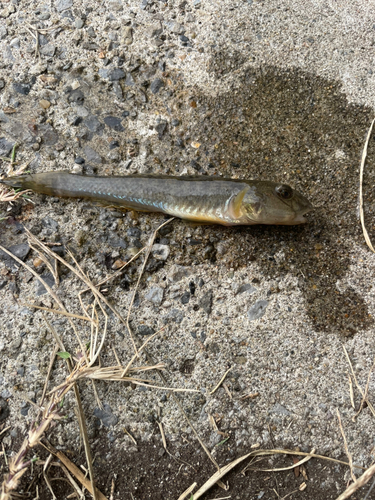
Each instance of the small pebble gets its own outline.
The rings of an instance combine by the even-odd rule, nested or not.
[[[28,95],[31,89],[31,85],[30,84],[14,83],[12,85],[14,90],[18,93],[24,95]]]
[[[150,86],[151,91],[153,94],[157,94],[164,85],[164,81],[158,78],[154,80],[153,81]]]
[[[14,142],[11,142],[6,139],[7,138],[2,137],[1,139],[0,137],[0,156],[8,156],[12,150],[14,145]]]
[[[30,246],[25,243],[13,245],[6,249],[21,260],[24,261],[30,251]],[[19,265],[14,259],[4,252],[0,250],[0,259],[4,262],[6,266],[11,268],[13,270],[18,270]]]
[[[208,290],[202,298],[199,304],[202,308],[208,315],[211,313],[212,309],[213,294],[212,290]]]
[[[129,71],[126,75],[126,77],[125,82],[124,82],[126,86],[133,87],[135,85],[135,81],[131,73]]]
[[[159,287],[154,287],[156,288],[153,288],[146,294],[145,299],[157,306],[160,306],[163,300],[164,291],[163,289]]]
[[[246,284],[239,286],[239,287],[237,291],[235,291],[235,294],[241,294],[245,292],[246,292],[249,294],[251,294],[257,291],[257,289],[250,284]]]
[[[104,118],[104,123],[110,128],[116,131],[121,132],[125,130],[121,123],[121,119],[117,117],[112,116],[108,116]]]
[[[247,315],[250,321],[252,321],[260,318],[264,315],[269,302],[265,300],[259,300],[248,310]]]
[[[85,118],[84,123],[88,129],[92,132],[96,133],[100,131],[103,127],[103,125],[95,115],[90,115]]]
[[[123,40],[126,45],[128,45],[132,44],[133,40],[133,31],[132,27],[125,27],[123,30]]]
[[[108,427],[116,425],[118,421],[118,417],[112,413],[112,411],[109,405],[105,404],[104,404],[102,409],[96,408],[93,413],[95,417],[99,418],[104,426]]]
[[[113,69],[107,68],[100,68],[98,72],[101,77],[109,80],[110,81],[117,81],[125,77],[125,73],[122,69],[118,68]]]
[[[74,23],[75,27],[75,28],[80,29],[84,26],[84,20],[79,18],[77,18]]]
[[[154,244],[151,251],[154,258],[157,260],[165,261],[168,257],[170,252],[170,249],[168,245]]]
[[[42,99],[42,100],[39,101],[39,105],[44,109],[48,109],[51,105],[50,101]]]
[[[41,276],[41,277],[49,287],[53,287],[55,284],[55,280],[52,274],[50,273],[46,273]],[[36,285],[36,290],[35,294],[37,297],[43,295],[47,293],[47,290],[43,284],[39,281],[38,281]]]
[[[140,335],[145,336],[153,335],[155,332],[155,330],[153,328],[146,325],[139,325],[137,329],[137,333]]]
[[[40,257],[36,257],[33,261],[33,264],[35,268],[37,268],[44,264],[44,262]]]
[[[102,159],[100,155],[92,148],[89,146],[85,146],[84,149],[87,161],[98,164],[102,164]]]
[[[63,11],[68,9],[72,7],[73,5],[73,0],[56,0],[55,3],[56,10],[59,12],[63,12]]]
[[[181,310],[177,309],[172,309],[169,313],[162,318],[164,323],[166,324],[172,322],[179,323],[177,324],[181,323],[184,317],[184,313]]]
[[[184,278],[188,276],[191,272],[189,268],[184,266],[176,265],[175,263],[170,269],[168,275],[168,280],[171,282],[176,283],[180,281]]]

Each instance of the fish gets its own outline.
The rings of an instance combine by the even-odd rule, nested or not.
[[[197,223],[210,224],[220,224],[226,226],[251,225],[260,224],[295,225],[307,222],[304,216],[314,208],[307,198],[286,184],[260,180],[249,180],[202,176],[180,177],[157,175],[100,176],[75,174],[68,171],[53,171],[44,173],[26,174],[4,178],[0,182],[10,187],[30,190],[42,194],[60,197],[84,198],[113,206],[145,212],[158,212]]]

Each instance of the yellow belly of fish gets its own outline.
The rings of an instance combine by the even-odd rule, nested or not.
[[[199,223],[218,224],[228,224],[231,222],[225,218],[221,212],[222,211],[216,210],[202,211],[198,209],[187,208],[181,207],[177,207],[168,210],[168,213],[173,216]]]

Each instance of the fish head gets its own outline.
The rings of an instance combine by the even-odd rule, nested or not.
[[[261,224],[292,225],[301,224],[307,222],[304,215],[314,208],[308,199],[288,185],[265,181],[260,181],[256,182],[252,182],[242,201],[242,209],[245,216],[249,221],[248,224]]]

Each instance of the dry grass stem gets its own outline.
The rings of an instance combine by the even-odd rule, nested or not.
[[[231,496],[227,496],[225,497],[218,497],[214,499],[210,499],[213,500],[227,500],[233,497]]]
[[[41,260],[42,260],[53,276],[56,285],[58,286],[60,282],[57,270],[57,266],[56,265],[57,261],[53,258],[54,266],[50,261],[39,249],[34,246],[29,242],[30,246],[36,253]]]
[[[349,391],[351,404],[353,409],[355,409],[354,396],[353,385],[352,380],[350,374],[348,374]]]
[[[6,432],[10,429],[11,429],[11,426],[9,426],[5,428],[0,431],[0,436]]]
[[[62,352],[66,352],[65,346],[64,345],[59,336],[53,327],[43,313],[43,317],[44,321],[51,332],[57,344]]]
[[[82,490],[73,478],[66,467],[62,464],[58,464],[58,465],[64,472],[68,480],[71,484],[73,488],[75,491],[75,493],[73,493],[74,497],[77,497],[83,500],[84,500],[85,496],[83,491]],[[55,463],[54,463],[50,465],[55,465]]]
[[[43,476],[49,490],[52,496],[53,500],[57,500],[57,499],[54,493],[50,482],[48,477],[47,472],[53,456],[54,455],[50,454],[44,464],[43,471]]]
[[[348,448],[347,442],[344,430],[342,425],[341,418],[338,408],[337,411],[337,415],[340,429],[343,439],[345,452],[348,458],[349,462],[350,471],[353,482],[355,482],[356,478],[353,471],[353,467],[352,456]]]
[[[136,446],[137,446],[137,442],[133,436],[128,432],[126,428],[123,429],[124,431],[129,437]]]
[[[375,409],[372,404],[369,400],[367,396],[367,390],[363,391],[358,382],[350,359],[347,351],[344,345],[343,349],[349,365],[350,366],[351,374],[357,388],[361,394],[362,395],[362,399],[360,407],[358,411],[354,417],[352,418],[353,422],[354,422],[357,417],[361,411],[362,411],[364,402],[368,405],[369,409],[375,417]],[[368,390],[368,386],[373,367],[372,367],[369,373],[367,382],[366,387]]]
[[[1,444],[2,444],[2,454],[4,457],[4,461],[6,465],[7,466],[8,466],[8,462],[6,453],[3,441]]]
[[[363,395],[361,400],[360,407],[355,417],[361,412],[364,406],[365,401],[367,405],[370,406],[370,409],[373,408],[372,404],[369,405],[368,396],[369,386],[372,372],[374,369],[374,364],[373,364],[369,371],[365,388]]]
[[[154,232],[150,239],[144,259],[141,270],[138,277],[136,285],[134,289],[129,307],[127,316],[126,321],[126,325],[128,329],[130,335],[133,342],[135,353],[137,353],[137,348],[133,338],[132,331],[129,323],[130,317],[136,294],[148,260],[149,256],[151,252],[154,241],[159,230],[175,219],[171,218],[159,226]]]
[[[348,466],[350,465],[349,463],[336,459],[322,455],[314,453],[308,453],[297,451],[292,450],[274,449],[269,450],[255,450],[250,454],[255,457],[258,456],[267,456],[277,454],[282,454],[298,456],[302,456],[321,459],[337,463]],[[358,469],[366,470],[366,468],[358,465],[353,464],[353,467],[360,468]],[[243,472],[247,469],[245,468]],[[292,466],[295,467],[295,465]]]
[[[160,371],[165,368],[163,364],[152,362],[148,366],[131,367],[143,349],[150,363],[150,356],[144,348],[159,332],[148,338],[139,349],[135,348],[135,353],[125,368],[119,362],[117,355],[115,355],[118,365],[110,367],[92,366],[97,362],[106,337],[108,316],[104,308],[104,303],[128,329],[132,340],[135,345],[129,326],[131,310],[134,302],[134,298],[142,277],[158,230],[174,219],[170,219],[158,227],[150,239],[130,306],[126,320],[119,314],[98,289],[99,284],[95,285],[91,282],[77,262],[71,253],[73,265],[50,250],[47,245],[40,241],[26,229],[30,246],[39,253],[44,252],[45,260],[49,262],[51,258],[65,266],[73,272],[78,279],[88,287],[85,291],[91,291],[94,297],[94,301],[92,305],[85,307],[82,300],[82,292],[78,295],[84,316],[69,314],[60,299],[48,284],[29,266],[1,246],[0,248],[39,280],[59,307],[58,311],[39,308],[43,311],[65,315],[76,337],[80,351],[74,358],[65,360],[70,372],[63,383],[49,392],[49,399],[36,427],[31,429],[28,437],[11,463],[9,473],[3,482],[1,500],[9,500],[11,491],[15,489],[20,479],[31,462],[25,460],[27,452],[39,442],[48,428],[52,420],[60,418],[58,411],[58,404],[69,390],[73,387],[77,401],[80,430],[85,447],[86,456],[91,482],[87,479],[82,483],[93,494],[94,498],[101,500],[106,499],[95,487],[93,480],[92,460],[87,435],[86,426],[77,384],[78,380],[85,378],[91,380],[125,381],[144,386],[170,392],[179,408],[205,452],[216,467],[220,469],[218,465],[202,441],[186,414],[175,392],[200,392],[194,389],[187,389],[171,388]],[[86,349],[79,333],[75,326],[73,319],[89,321],[91,329],[90,349]],[[144,371],[155,370],[163,382],[162,386],[151,384],[150,380],[137,377],[136,374]],[[66,352],[63,342],[43,314],[45,320],[56,340],[57,344],[61,350]],[[63,462],[70,472],[77,477],[67,463]],[[166,446],[165,435],[162,443]],[[119,271],[107,279],[112,279]],[[53,274],[57,275],[56,266]],[[161,426],[162,437],[164,434]]]
[[[234,399],[233,398],[231,393],[227,385],[227,384],[224,383],[222,384],[224,389],[230,400]]]
[[[19,451],[9,466],[9,473],[6,475],[2,485],[1,500],[6,500],[10,499],[11,491],[15,489],[18,483],[30,464],[30,462],[25,460],[26,455],[29,450],[36,445],[50,424],[51,420],[60,418],[57,411],[57,406],[66,392],[73,386],[78,406],[81,410],[79,420],[81,432],[84,438],[86,456],[89,466],[91,480],[93,481],[93,474],[90,451],[89,449],[85,422],[82,413],[80,398],[78,389],[74,383],[63,387],[61,392],[53,395],[49,403],[43,413],[41,421],[37,427],[30,430],[28,438],[25,439]],[[0,245],[1,249],[15,260],[26,268],[40,280],[53,298],[54,298],[61,308],[65,309],[61,302],[48,285],[32,269],[11,253],[6,249]],[[84,347],[73,324],[72,325],[81,346]],[[85,351],[83,348],[82,355],[88,363]],[[96,500],[94,484],[92,487],[94,498]],[[57,345],[62,345],[61,340]]]
[[[201,439],[195,428],[188,417],[179,399],[175,393],[171,391],[171,395],[183,416],[192,430],[196,438],[204,451],[208,457],[219,471],[220,468],[216,461],[210,452]],[[148,362],[152,364],[156,364],[148,351],[144,349]],[[157,371],[156,373],[163,382],[163,383],[167,384],[166,378],[161,371]]]
[[[112,477],[111,483],[110,500],[114,500],[115,483],[115,481]]]
[[[196,493],[192,495],[191,500],[196,500],[199,498],[214,485],[233,468],[251,455],[250,453],[238,458],[225,466],[219,469],[216,473],[212,475],[209,479]]]
[[[75,492],[67,496],[66,498],[75,498],[79,497],[80,499],[84,500],[84,494],[80,487],[78,485],[74,480],[70,474],[68,470],[62,463],[58,462],[50,462],[48,467],[57,467],[61,469],[67,477],[67,481],[71,484],[75,491]],[[34,465],[45,465],[48,461],[37,460]],[[63,478],[54,478],[50,481],[55,481]]]
[[[191,500],[196,500],[199,498],[215,484],[226,474],[238,464],[248,458],[253,458],[259,456],[268,456],[278,454],[303,456],[309,459],[312,458],[318,458],[349,466],[351,464],[339,460],[313,453],[307,453],[290,450],[276,449],[272,449],[270,450],[255,450],[243,456],[238,458],[232,462],[221,468],[213,475],[209,479],[191,498]],[[283,469],[268,469],[268,471],[292,469],[304,461],[300,461],[298,464],[294,464],[290,467]],[[375,473],[375,465],[368,470],[373,469],[371,475]],[[247,465],[242,471],[243,473],[250,468]],[[341,497],[336,500],[342,500],[349,497]],[[366,474],[367,470],[356,483]],[[366,480],[363,484],[369,480],[371,476]],[[356,466],[356,467],[364,469],[363,467]]]
[[[158,422],[157,422],[161,434],[163,446],[167,452],[167,445],[166,440],[162,423]]]
[[[21,478],[33,461],[26,460],[26,456],[29,450],[37,445],[40,439],[48,427],[53,419],[59,418],[56,408],[55,400],[43,411],[43,418],[39,425],[32,427],[22,444],[20,449],[16,455],[14,456],[9,464],[9,473],[6,475],[2,484],[0,499],[3,500],[11,500],[11,491],[15,490]]]
[[[50,377],[57,352],[58,352],[59,346],[55,346],[50,358],[50,363],[48,369],[47,375],[46,377],[42,395],[40,401],[39,406],[43,406],[43,404],[47,388],[48,382]]]
[[[28,303],[24,303],[23,306],[30,308],[34,308],[40,310],[41,310],[55,314],[59,314],[68,317],[82,320],[91,322],[94,321],[90,318],[65,311],[58,310],[32,304]]]
[[[368,145],[371,135],[375,118],[374,118],[370,125],[363,150],[360,167],[360,181],[359,196],[359,200],[360,218],[363,234],[367,245],[374,254],[375,250],[372,244],[366,228],[364,219],[363,196],[363,179],[364,169],[367,153]]]
[[[309,455],[297,462],[290,466],[279,468],[274,468],[268,469],[248,467],[247,470],[254,470],[264,472],[275,472],[289,470],[294,469],[296,468],[313,458],[313,454],[315,453],[315,449],[313,449],[310,453]]]
[[[30,190],[25,190],[18,192],[13,191],[15,190],[10,190],[6,188],[1,188],[0,191],[0,203],[11,203],[17,200],[21,197],[31,192]]]
[[[189,487],[179,496],[178,500],[183,500],[196,488],[197,484],[195,481],[190,487]]]
[[[53,256],[69,269],[82,281],[86,284],[86,285],[92,292],[96,298],[100,299],[99,304],[101,308],[100,300],[115,314],[115,316],[127,327],[127,322],[118,312],[112,305],[102,294],[91,281],[86,278],[86,276],[79,271],[73,266],[71,265],[61,257],[53,252],[52,251],[25,228],[28,237],[30,242],[36,242],[48,255]],[[134,340],[132,337],[132,341],[134,344]]]
[[[148,343],[157,335],[162,331],[163,331],[164,327],[163,328],[159,330],[146,339],[146,340],[138,350],[133,356],[130,360],[128,364],[125,368],[122,374],[122,377],[125,377],[131,366],[134,362],[138,356],[141,351],[144,350]]]
[[[88,467],[90,479],[91,493],[94,499],[95,500],[99,500],[99,498],[95,484],[94,475],[93,464],[91,452],[87,430],[86,422],[82,406],[81,399],[79,394],[77,385],[73,383],[73,388],[75,392],[77,403],[78,419],[80,430],[84,445],[86,459]]]
[[[147,248],[147,246],[145,246],[137,252],[130,260],[125,263],[114,273],[108,277],[98,282],[96,286],[99,287],[108,282],[114,279],[120,275],[121,275],[124,270],[127,266],[138,258]]]
[[[74,383],[69,385],[69,388],[73,387],[74,392],[77,404],[77,410],[80,433],[84,443],[85,453],[88,466],[90,473],[90,477],[92,493],[94,500],[98,500],[94,481],[94,477],[92,463],[91,451],[89,446],[86,423],[83,412],[80,394],[76,383]],[[56,339],[58,346],[62,347],[65,352],[66,350],[63,343],[56,332],[51,327],[51,331],[52,331]],[[76,367],[73,368],[70,358],[66,358],[66,362],[70,375],[74,374]],[[62,388],[60,396],[60,401],[62,398],[66,391],[67,393],[67,388]],[[84,360],[82,358],[80,362],[81,364],[87,362],[87,357],[86,356]],[[53,395],[52,400],[57,396]],[[48,325],[50,324],[45,320]]]
[[[345,500],[348,498],[360,488],[364,486],[371,478],[375,473],[375,464],[369,468],[353,483],[335,500]]]
[[[226,371],[218,383],[215,387],[210,393],[211,395],[214,394],[223,382],[228,374],[233,368],[233,366]]]
[[[41,444],[51,453],[58,458],[61,462],[76,479],[88,490],[90,494],[93,494],[92,486],[90,482],[81,471],[78,467],[69,460],[64,453],[55,449],[48,441],[44,440]],[[108,500],[97,488],[95,490],[98,500]]]
[[[54,292],[50,286],[44,281],[42,277],[37,274],[36,271],[29,266],[16,256],[10,252],[4,247],[0,244],[0,249],[8,255],[22,266],[26,268],[46,289],[49,294],[56,302],[62,310],[66,311],[65,307],[59,298]],[[80,345],[81,349],[85,356],[86,356],[85,350],[79,335],[71,318],[69,316],[68,319],[78,341]],[[36,241],[40,241],[35,237],[25,228],[27,234],[32,236]]]

